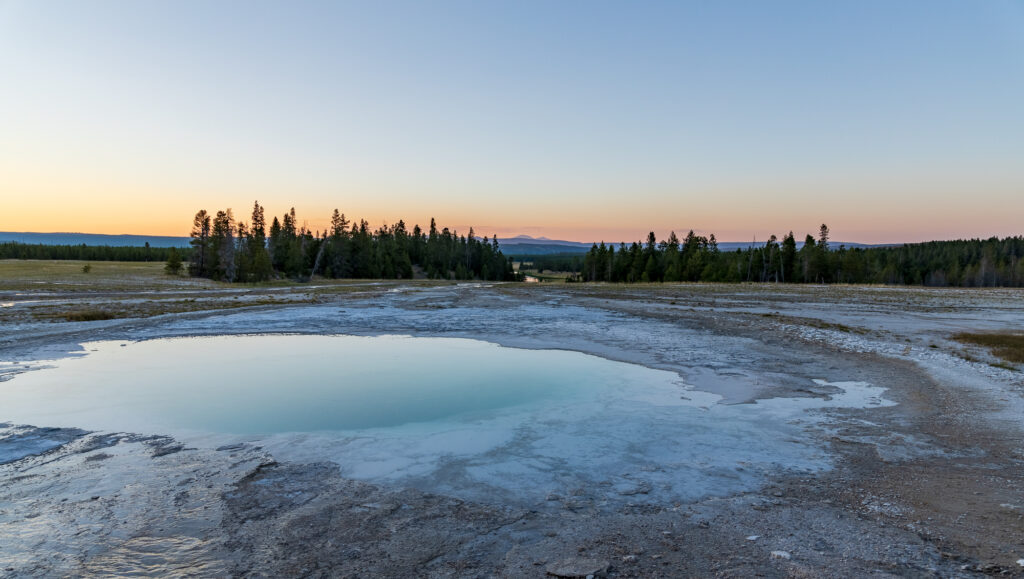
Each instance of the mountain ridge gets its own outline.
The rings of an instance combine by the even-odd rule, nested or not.
[[[188,247],[190,237],[138,235],[130,234],[100,234],[65,232],[44,233],[40,232],[0,232],[0,242],[13,242],[29,244],[106,246],[143,246],[147,243],[152,247]],[[497,239],[503,253],[518,255],[564,253],[585,253],[598,241],[589,243],[521,235]],[[761,246],[765,242],[719,242],[719,248],[724,251],[733,251],[737,249],[744,249],[753,245]],[[843,244],[848,248],[860,248],[898,246],[903,244],[867,244],[834,241],[829,244],[836,249]],[[618,247],[619,242],[606,243]],[[802,241],[797,241],[798,247],[802,246]],[[633,242],[625,242],[629,245]]]

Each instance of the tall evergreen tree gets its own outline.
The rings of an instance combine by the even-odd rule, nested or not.
[[[782,281],[791,283],[797,281],[795,277],[795,268],[797,251],[796,244],[793,232],[791,230],[783,239],[781,250],[782,272]]]
[[[800,250],[800,259],[802,267],[802,280],[805,282],[817,282],[820,278],[816,268],[817,264],[815,259],[817,252],[816,244],[812,235],[808,234],[805,238],[804,244]]]
[[[189,265],[191,275],[196,276],[209,277],[209,269],[210,253],[209,240],[211,228],[211,220],[206,210],[201,210],[195,215],[191,234],[192,258]]]
[[[253,208],[251,219],[250,235],[247,241],[249,266],[249,281],[257,282],[269,280],[273,274],[273,266],[268,248],[266,229],[265,212],[263,207],[256,201]],[[278,223],[277,230],[281,229]]]
[[[214,219],[210,240],[211,276],[215,279],[231,282],[235,281],[236,266],[235,261],[235,229],[233,216],[229,208],[225,211],[218,211]]]

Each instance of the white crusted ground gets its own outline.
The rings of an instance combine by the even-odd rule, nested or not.
[[[994,367],[978,352],[967,362],[947,338],[954,331],[1019,328],[1024,320],[1021,292],[939,292],[860,288],[753,290],[731,287],[679,298],[674,287],[576,290],[457,288],[412,289],[321,304],[139,320],[24,325],[0,328],[0,388],[17,382],[20,373],[81,349],[87,341],[252,333],[446,336],[482,339],[513,347],[572,350],[670,372],[671,380],[650,380],[642,391],[602,390],[598,395],[509,410],[470,420],[451,420],[362,433],[278,435],[257,442],[264,447],[220,446],[200,437],[187,442],[141,436],[104,436],[3,426],[0,435],[0,512],[0,576],[75,575],[114,571],[148,574],[304,574],[318,561],[352,575],[406,575],[426,564],[434,576],[529,575],[542,562],[588,549],[615,562],[619,575],[664,575],[666,561],[693,574],[760,575],[943,575],[1008,569],[1024,552],[1020,514],[1007,506],[1020,491],[1020,430],[1023,412],[1020,373]],[[491,531],[506,520],[455,500],[432,511],[423,497],[367,489],[333,478],[328,492],[317,486],[329,473],[384,483],[383,489],[409,485],[497,505],[519,505],[542,513],[526,516],[528,531]],[[387,567],[384,558],[402,552],[396,545],[430,551],[414,564]],[[474,516],[482,525],[464,546],[445,543]],[[336,528],[378,511],[380,517],[342,537]],[[425,515],[423,524],[404,534],[404,516]],[[775,550],[786,550],[791,559],[770,558]],[[486,553],[471,546],[494,539]],[[302,557],[294,568],[276,562]],[[273,459],[293,464],[262,468]],[[338,466],[302,464],[327,459]],[[359,559],[359,548],[377,557]]]

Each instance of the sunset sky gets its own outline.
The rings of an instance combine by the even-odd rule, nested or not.
[[[323,229],[333,207],[375,226],[400,219],[425,225],[433,215],[441,225],[502,236],[521,234],[583,241],[640,239],[647,231],[715,233],[722,241],[743,241],[794,230],[801,236],[826,221],[837,241],[894,242],[1024,234],[1024,1],[681,2],[519,1],[406,2],[0,1],[0,230],[187,235],[195,211],[228,208],[245,217],[256,199],[277,216],[292,206],[310,227]]]

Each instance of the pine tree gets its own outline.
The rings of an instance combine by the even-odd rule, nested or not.
[[[819,236],[816,250],[812,256],[814,263],[813,268],[815,272],[815,279],[820,282],[825,283],[830,282],[832,277],[831,256],[828,243],[829,237],[829,227],[825,224],[821,224],[819,231]]]
[[[201,210],[195,216],[191,234],[192,257],[189,266],[191,276],[204,277],[209,277],[209,240],[211,225],[211,220],[206,210]]]
[[[176,248],[171,247],[165,267],[165,272],[169,275],[180,275],[183,266],[181,257]]]
[[[210,238],[211,254],[211,275],[214,279],[231,282],[235,281],[236,266],[235,261],[235,230],[234,219],[230,208],[224,211],[218,211],[213,221],[212,233]]]
[[[334,237],[339,238],[346,235],[346,228],[348,227],[349,223],[344,214],[339,212],[338,208],[335,208],[332,215],[331,222],[331,235]]]
[[[812,235],[808,234],[805,238],[804,244],[800,251],[800,255],[802,267],[802,280],[805,282],[815,282],[818,278],[818,273],[815,268],[816,266],[816,261],[814,258],[816,254],[816,244]]]
[[[250,234],[248,239],[249,279],[254,282],[266,281],[273,276],[273,267],[267,245],[265,214],[263,207],[256,200],[252,212]],[[280,229],[279,224],[276,229]]]
[[[796,282],[795,271],[796,256],[797,252],[795,239],[792,230],[783,239],[781,251],[782,271],[782,282]]]

